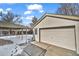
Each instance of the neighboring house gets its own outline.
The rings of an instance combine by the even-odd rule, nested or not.
[[[37,22],[33,28],[34,33],[35,37],[34,35],[35,40],[39,42],[43,42],[49,44],[54,45],[65,48],[71,50],[76,51],[79,55],[79,17],[77,16],[73,16],[59,15],[50,14],[46,14],[41,18],[40,18],[38,22]]]
[[[15,35],[26,35],[27,33],[28,27],[22,25],[9,23],[0,22],[0,36],[4,36]]]

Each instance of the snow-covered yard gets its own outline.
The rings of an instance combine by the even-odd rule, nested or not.
[[[19,46],[19,44],[26,43],[27,43],[29,39],[31,41],[33,36],[31,35],[17,35],[15,36],[8,36],[0,37],[0,39],[10,40],[13,41],[13,44],[6,45],[0,46],[0,56],[7,56],[16,55],[21,53],[24,47]]]

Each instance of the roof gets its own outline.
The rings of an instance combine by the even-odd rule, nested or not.
[[[24,28],[22,29],[26,28],[27,28],[27,27],[23,25],[17,24],[8,23],[0,22],[0,27],[5,28]]]
[[[79,21],[79,16],[74,16],[64,15],[52,14],[44,14],[33,27],[33,28],[41,22],[45,17],[49,17],[58,18],[69,20],[75,21]]]

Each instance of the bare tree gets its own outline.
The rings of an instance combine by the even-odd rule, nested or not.
[[[0,11],[0,16],[2,16],[2,11]]]
[[[79,15],[79,4],[77,3],[61,3],[59,9],[58,7],[57,14],[58,14],[71,15]]]
[[[32,23],[30,23],[30,26],[33,27],[37,22],[38,21],[36,17],[34,16],[32,19]]]
[[[10,23],[22,23],[22,20],[21,20],[19,15],[15,15],[10,11],[8,11],[7,14],[3,14],[1,11],[0,14],[1,20],[0,21]]]

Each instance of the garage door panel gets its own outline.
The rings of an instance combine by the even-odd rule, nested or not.
[[[59,29],[41,29],[40,32],[40,38],[41,42],[42,42],[55,45],[65,48],[73,50],[75,50],[75,41],[74,28],[63,28]]]

